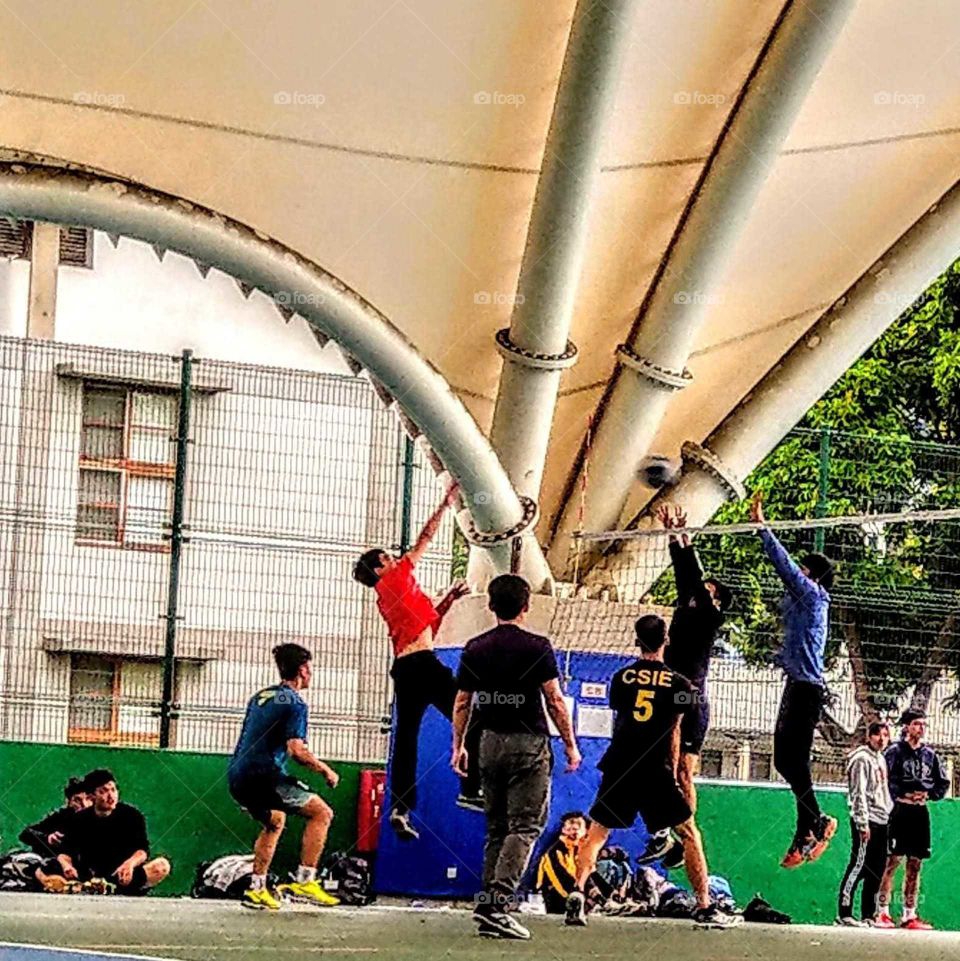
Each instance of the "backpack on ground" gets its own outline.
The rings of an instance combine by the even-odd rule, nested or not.
[[[253,855],[226,855],[211,861],[202,862],[198,865],[193,886],[191,890],[191,897],[198,898],[239,900],[250,886],[250,880],[253,873]],[[277,882],[276,876],[268,875],[267,882],[270,887],[275,887]]]
[[[340,900],[342,904],[350,906],[362,906],[372,903],[375,899],[372,889],[372,877],[368,862],[362,858],[337,852],[331,855],[324,866],[321,877],[324,888]]]
[[[43,864],[45,860],[41,855],[26,851],[13,851],[0,856],[0,891],[39,891],[43,888],[36,878],[36,872]]]

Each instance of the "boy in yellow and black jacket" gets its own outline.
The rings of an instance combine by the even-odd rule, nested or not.
[[[561,819],[560,834],[539,861],[537,873],[536,888],[541,893],[547,914],[564,914],[567,896],[576,888],[576,856],[579,846],[587,831],[587,818],[583,812],[575,811],[564,814]]]

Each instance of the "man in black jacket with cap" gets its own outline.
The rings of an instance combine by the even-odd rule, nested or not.
[[[889,856],[879,892],[876,926],[889,928],[894,926],[890,913],[891,894],[894,874],[905,856],[906,862],[903,890],[903,914],[900,927],[910,930],[930,930],[933,926],[916,915],[922,862],[931,856],[931,840],[930,817],[926,802],[941,800],[950,786],[936,751],[923,742],[928,727],[924,710],[910,709],[903,714],[900,723],[904,725],[901,740],[889,747],[885,753],[890,791],[894,804],[889,823]]]
[[[667,666],[690,681],[694,688],[692,708],[683,715],[680,734],[680,752],[677,775],[680,788],[692,813],[696,813],[697,799],[694,779],[699,770],[700,755],[709,725],[710,711],[707,689],[707,679],[712,651],[732,599],[731,590],[716,577],[705,578],[696,551],[685,532],[678,535],[673,531],[686,528],[687,516],[679,506],[671,516],[670,508],[663,504],[658,511],[658,517],[669,536],[669,550],[674,570],[677,593],[676,608],[669,627],[669,641],[664,658]],[[663,858],[667,867],[679,866],[683,858],[682,847],[671,838],[669,829],[651,835],[646,849],[638,859],[639,863],[647,863]]]

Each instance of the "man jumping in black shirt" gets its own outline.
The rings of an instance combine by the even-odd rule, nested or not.
[[[639,813],[650,833],[672,827],[683,842],[685,868],[698,905],[693,920],[712,927],[728,927],[740,923],[743,917],[725,914],[710,900],[708,874],[701,836],[677,779],[682,716],[693,707],[693,688],[688,680],[670,669],[663,661],[668,632],[663,618],[646,614],[635,623],[636,644],[641,650],[639,660],[615,673],[610,686],[609,703],[614,712],[614,731],[610,744],[599,765],[603,777],[590,816],[592,822],[577,854],[577,889],[567,898],[567,925],[586,925],[584,889],[595,868],[598,853],[607,842],[612,829],[631,828]]]
[[[709,725],[710,711],[707,688],[707,679],[713,648],[732,598],[730,589],[717,578],[705,578],[697,554],[686,533],[678,535],[673,532],[686,527],[687,519],[681,508],[675,507],[674,515],[665,504],[658,510],[658,516],[665,530],[669,531],[669,550],[674,570],[677,593],[676,608],[669,627],[669,641],[664,660],[671,669],[689,680],[694,687],[694,704],[681,720],[678,782],[693,816],[697,809],[697,795],[694,779],[699,771],[700,755]],[[666,866],[678,866],[682,861],[682,851],[674,849],[669,828],[651,836],[646,849],[638,860],[642,865],[663,858]]]
[[[169,861],[161,856],[149,861],[149,845],[144,817],[138,809],[119,800],[119,791],[113,774],[107,769],[98,769],[87,775],[85,782],[87,790],[92,796],[93,804],[78,814],[70,826],[70,831],[63,839],[62,852],[57,858],[65,881],[83,881],[98,878],[115,885],[119,894],[142,894],[166,878],[170,870]]]

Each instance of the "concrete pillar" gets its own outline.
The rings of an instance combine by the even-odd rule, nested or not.
[[[56,328],[56,302],[59,255],[60,230],[59,225],[36,221],[33,226],[31,252],[26,337],[54,341]]]
[[[750,780],[751,772],[751,745],[749,741],[745,740],[740,743],[737,758],[737,779],[743,781]]]

